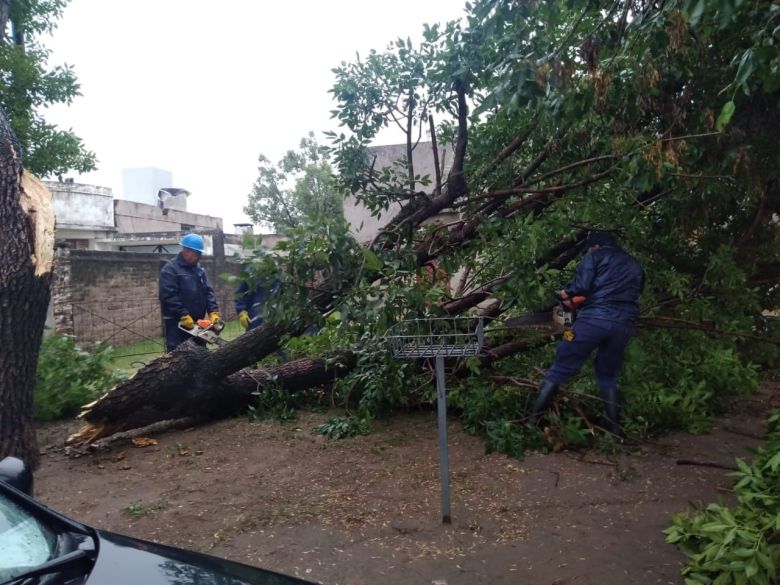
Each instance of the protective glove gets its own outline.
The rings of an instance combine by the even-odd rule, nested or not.
[[[195,323],[191,315],[187,314],[180,318],[179,324],[185,329],[190,330],[194,329]]]
[[[250,326],[251,322],[248,312],[244,310],[238,314],[238,319],[240,324],[244,330],[248,330]]]
[[[213,328],[216,332],[220,332],[224,327],[224,323],[221,318],[219,312],[214,311],[214,312],[209,313],[209,320],[212,322]]]

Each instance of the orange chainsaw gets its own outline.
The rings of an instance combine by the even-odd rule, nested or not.
[[[223,326],[219,326],[210,320],[208,319],[200,319],[195,322],[193,329],[186,329],[179,323],[179,329],[196,338],[211,344],[222,345],[228,342],[220,337],[219,334]]]
[[[571,329],[576,319],[578,309],[584,304],[586,297],[582,296],[575,296],[564,299],[560,299],[553,313],[553,321],[566,330]]]
[[[509,318],[504,320],[504,326],[511,328],[520,328],[539,325],[550,325],[551,323],[565,330],[570,330],[576,318],[578,309],[583,305],[586,299],[584,296],[576,296],[571,298],[563,299],[558,298],[557,303],[551,310],[549,308],[545,310],[525,314]]]

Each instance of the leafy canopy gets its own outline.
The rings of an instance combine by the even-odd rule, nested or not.
[[[340,284],[329,287],[331,316],[322,332],[336,349],[353,348],[358,367],[335,387],[336,397],[362,420],[394,409],[432,401],[429,374],[418,365],[394,361],[382,336],[399,319],[459,313],[489,299],[491,316],[509,316],[550,306],[550,297],[573,273],[587,228],[609,229],[644,266],[649,278],[641,301],[642,315],[621,381],[627,429],[640,437],[676,429],[702,430],[733,399],[755,390],[760,366],[771,365],[778,357],[778,325],[764,314],[777,308],[780,300],[779,162],[775,136],[778,126],[778,4],[735,0],[573,2],[562,0],[515,2],[483,0],[468,4],[463,21],[427,27],[421,47],[397,43],[363,61],[339,66],[334,89],[342,131],[328,135],[342,189],[356,193],[377,217],[395,203],[402,208],[371,246],[333,272]],[[497,355],[512,355],[498,362],[489,358],[451,366],[467,376],[451,383],[452,403],[472,431],[484,435],[490,447],[518,455],[541,440],[524,428],[530,396],[554,353],[554,339],[491,328],[489,340]],[[366,148],[380,127],[396,123],[411,111],[421,128],[422,110],[410,110],[404,95],[416,95],[435,118],[435,138],[448,152],[451,170],[425,194],[411,193],[408,176],[420,149],[388,168],[378,168]],[[593,441],[589,426],[600,417],[599,392],[587,368],[567,385],[568,394],[554,414],[549,448]],[[290,250],[317,250],[318,261],[337,257],[335,249],[351,249],[335,231],[325,236],[313,226],[289,240]],[[432,258],[450,275],[462,269],[462,292],[422,284],[421,265]],[[444,209],[456,210],[460,216],[445,227],[428,222]],[[302,253],[296,268],[301,275],[313,273]],[[311,313],[322,307],[315,295],[304,296]],[[425,69],[415,69],[412,54],[424,54]],[[388,95],[397,100],[399,111],[390,112]],[[416,144],[416,134],[407,134],[407,147]]]
[[[79,86],[73,69],[67,65],[49,66],[48,61],[49,51],[41,42],[40,35],[52,33],[69,0],[9,0],[0,9],[0,105],[4,110],[24,150],[25,168],[40,176],[61,176],[70,171],[85,173],[95,168],[96,160],[94,153],[86,150],[80,138],[70,130],[63,130],[47,122],[41,112],[49,105],[59,103],[70,104],[79,93]]]
[[[300,225],[305,218],[324,218],[336,221],[343,216],[342,205],[343,196],[328,160],[327,149],[318,144],[312,132],[301,140],[298,151],[289,150],[275,166],[262,154],[259,158],[259,174],[244,210],[254,223],[272,226],[279,233],[285,234]]]

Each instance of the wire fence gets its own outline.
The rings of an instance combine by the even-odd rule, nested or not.
[[[136,362],[144,362],[144,358],[153,359],[165,353],[164,330],[159,301],[155,299],[125,299],[94,303],[76,303],[72,304],[73,316],[73,334],[79,346],[88,349],[99,343],[112,346],[116,358],[137,358]],[[236,320],[227,321],[221,336],[227,339],[232,339],[244,332]],[[219,306],[232,309],[232,298],[228,299],[218,299]],[[225,313],[227,318],[232,317],[232,310]]]

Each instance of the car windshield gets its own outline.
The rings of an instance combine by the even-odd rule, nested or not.
[[[0,583],[12,579],[18,575],[49,560],[54,556],[57,539],[55,533],[39,521],[27,511],[10,500],[4,494],[0,493]]]

